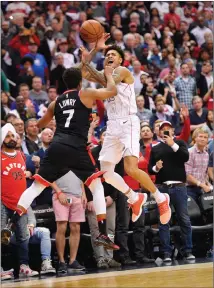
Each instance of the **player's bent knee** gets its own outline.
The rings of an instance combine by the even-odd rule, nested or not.
[[[106,183],[111,183],[111,180],[113,177],[114,172],[113,172],[108,171],[104,173],[103,178],[104,178]]]

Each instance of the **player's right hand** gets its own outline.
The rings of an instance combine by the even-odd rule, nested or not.
[[[100,50],[108,48],[109,46],[104,43],[110,38],[110,33],[103,33],[102,37],[99,39],[98,40],[95,47],[96,47],[97,50]]]
[[[156,170],[159,171],[163,166],[163,161],[162,160],[158,160],[160,161],[156,162]]]
[[[58,196],[58,198],[59,202],[63,205],[69,205],[69,203],[68,203],[66,195],[64,193],[60,193]]]
[[[113,68],[110,66],[105,66],[104,71],[104,73],[106,77],[113,74],[114,68]]]

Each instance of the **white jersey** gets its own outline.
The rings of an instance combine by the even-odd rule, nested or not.
[[[118,91],[117,95],[106,100],[104,104],[107,112],[108,119],[111,120],[123,118],[128,117],[131,115],[136,115],[137,111],[136,98],[134,88],[134,82],[133,84],[129,84],[120,82],[120,83],[116,85],[117,87],[117,91]]]

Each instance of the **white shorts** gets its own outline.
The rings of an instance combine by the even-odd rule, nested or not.
[[[107,123],[107,129],[102,148],[100,152],[99,159],[100,161],[104,161],[109,162],[116,164],[123,158],[121,157],[130,156],[134,156],[139,158],[140,146],[139,142],[140,138],[140,121],[137,115],[133,115],[125,118],[118,119],[114,120],[109,120]]]

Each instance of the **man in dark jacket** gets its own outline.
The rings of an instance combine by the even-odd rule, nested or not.
[[[176,214],[181,231],[181,238],[183,242],[183,246],[181,249],[181,253],[186,260],[194,260],[195,258],[192,254],[192,232],[190,219],[188,214],[187,205],[186,173],[184,164],[189,160],[189,153],[186,145],[184,141],[173,138],[173,130],[172,125],[169,121],[164,121],[160,124],[159,131],[159,136],[161,140],[152,147],[149,165],[149,174],[156,174],[156,185],[160,190],[161,192],[168,193],[170,197],[170,202],[174,206]],[[169,229],[170,227],[169,223],[164,225],[160,224],[159,228],[159,232],[161,243],[161,249],[164,255],[163,261],[167,263],[171,262],[172,247],[170,245],[170,233]]]

